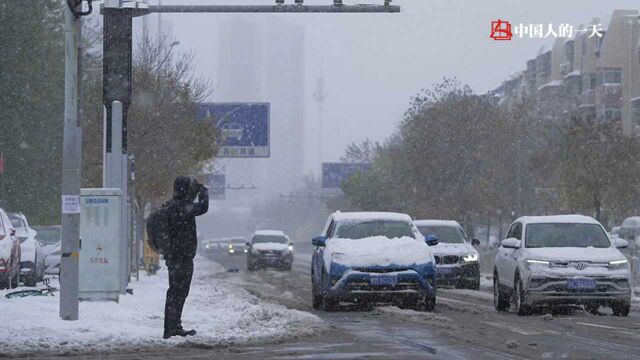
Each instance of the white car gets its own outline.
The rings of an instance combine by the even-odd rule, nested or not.
[[[493,278],[494,286],[494,304],[497,311],[507,311],[513,301],[518,315],[527,315],[535,306],[550,304],[583,304],[588,312],[597,313],[600,306],[610,306],[615,316],[625,316],[629,315],[631,295],[629,262],[618,249],[629,245],[624,239],[611,240],[602,225],[593,218],[579,215],[559,215],[557,216],[523,217],[518,219],[512,224],[495,257]]]
[[[22,213],[9,213],[9,217],[13,226],[16,230],[16,235],[20,242],[21,253],[20,262],[21,279],[26,286],[35,286],[38,282],[43,280],[45,267],[45,256],[41,248],[41,244],[36,238],[37,232],[29,226],[27,219]]]
[[[433,235],[438,238],[438,244],[430,248],[434,254],[437,271],[437,286],[453,286],[457,288],[466,288],[475,290],[479,290],[480,279],[479,258],[479,254],[473,245],[479,245],[479,240],[473,239],[470,243],[467,236],[458,222],[450,220],[417,220],[413,222],[423,236]]]
[[[53,226],[33,226],[33,228],[37,233],[36,238],[42,245],[42,250],[45,257],[45,274],[59,274],[61,261],[61,228],[58,224]]]
[[[293,244],[289,238],[284,232],[277,230],[258,230],[252,235],[251,239],[247,244],[248,248],[247,257],[247,267],[250,272],[260,268],[275,267],[285,270],[291,270],[293,261]]]

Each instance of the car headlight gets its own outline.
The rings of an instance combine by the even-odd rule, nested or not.
[[[528,259],[526,260],[527,268],[528,268],[532,266],[550,266],[550,262],[548,261],[542,260]]]
[[[474,262],[478,261],[478,254],[476,253],[470,253],[472,254],[467,254],[462,257],[465,262]]]
[[[232,248],[230,248],[229,251],[229,253],[235,253],[235,250]]]
[[[614,270],[619,269],[623,269],[627,267],[628,265],[628,260],[626,259],[622,259],[620,260],[610,261],[609,264],[609,269]]]
[[[293,245],[289,245],[288,248],[289,251],[293,251],[294,248]]]

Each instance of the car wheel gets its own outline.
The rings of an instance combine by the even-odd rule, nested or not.
[[[494,308],[498,311],[503,312],[508,310],[510,306],[509,300],[507,296],[500,288],[499,281],[497,273],[494,273],[493,280],[493,288]]]
[[[19,286],[20,278],[20,271],[18,270],[16,275],[12,278],[11,285],[12,288],[17,288]]]
[[[625,317],[629,315],[630,311],[630,302],[617,302],[619,303],[615,303],[612,305],[613,315],[616,316],[621,316]]]
[[[525,316],[531,314],[531,309],[526,303],[526,299],[523,288],[522,282],[518,277],[514,289],[514,301],[516,309],[517,314],[521,316]]]
[[[339,302],[332,298],[326,295],[323,295],[322,298],[321,303],[321,307],[323,311],[328,312],[333,312],[337,310],[339,303]]]
[[[312,305],[313,309],[318,310],[321,308],[322,302],[322,296],[318,294],[317,289],[315,283],[312,278]]]
[[[30,287],[35,287],[37,284],[37,279],[36,274],[31,274],[30,276],[25,278],[24,283],[25,286]]]
[[[436,297],[435,296],[433,297],[427,297],[424,301],[421,307],[422,307],[423,311],[433,312],[435,308],[436,301]]]
[[[480,280],[479,278],[477,279],[472,281],[467,284],[467,289],[478,291],[480,290]]]
[[[598,304],[588,304],[584,306],[585,311],[586,311],[594,315],[599,315],[599,309],[600,305]]]

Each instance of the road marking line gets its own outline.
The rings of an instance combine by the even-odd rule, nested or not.
[[[630,331],[635,331],[632,329],[618,327],[615,327],[606,325],[596,324],[581,322],[576,322],[576,324],[580,324],[581,325],[595,327],[609,329],[617,330]]]
[[[491,322],[482,321],[482,323],[484,323],[492,326],[506,329],[510,331],[524,335],[539,335],[542,333],[540,332],[530,332],[514,327],[512,327],[506,324]]]

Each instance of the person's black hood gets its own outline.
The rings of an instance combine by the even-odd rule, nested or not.
[[[188,197],[189,191],[191,184],[191,178],[186,176],[178,176],[174,182],[174,191],[173,198],[177,200],[186,200]]]

